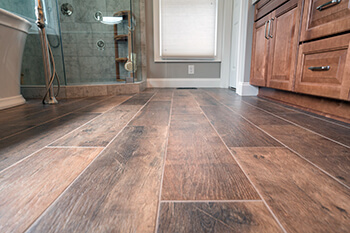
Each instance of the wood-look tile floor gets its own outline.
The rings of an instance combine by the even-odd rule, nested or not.
[[[206,89],[188,90],[166,89],[149,89],[141,93],[131,95],[62,100],[56,106],[42,106],[39,100],[30,100],[25,105],[0,111],[0,232],[177,232],[350,232],[350,125],[290,108],[280,104],[254,97],[241,97],[226,89]]]

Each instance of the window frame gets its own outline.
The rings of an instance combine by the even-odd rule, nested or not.
[[[216,55],[212,58],[188,58],[184,57],[174,58],[164,58],[160,56],[160,41],[161,36],[160,31],[160,0],[153,0],[153,29],[154,37],[153,35],[154,51],[154,62],[221,62],[222,49],[222,38],[224,25],[223,24],[223,19],[224,9],[222,0],[217,0],[217,20],[215,40],[216,42]]]

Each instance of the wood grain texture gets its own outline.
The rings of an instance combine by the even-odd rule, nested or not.
[[[44,147],[68,133],[97,116],[100,114],[94,113],[73,113],[68,115],[52,121],[31,129],[22,133],[6,139],[0,141],[0,171],[8,167],[31,154]]]
[[[88,112],[103,113],[116,106],[117,106],[122,103],[131,98],[133,96],[127,95],[120,95],[116,96],[112,96],[109,98],[105,98],[107,99],[103,100],[96,105],[94,105],[78,110],[78,112]]]
[[[130,125],[137,126],[145,126],[150,125],[167,126],[169,122],[169,121],[171,102],[169,101],[150,101],[142,110],[130,123]]]
[[[63,149],[45,149],[37,153],[25,161],[7,170],[0,174],[0,232],[22,232],[28,228],[32,223],[61,193],[101,151],[101,149]]]
[[[261,126],[261,128],[267,132],[290,148],[331,174],[346,184],[350,186],[350,149],[317,135],[293,125],[286,125],[282,126],[274,125]]]
[[[212,203],[161,203],[160,218],[158,228],[159,233],[175,232],[179,233],[196,232],[269,232],[282,232],[282,231],[272,217],[265,206],[262,202],[240,203]]]
[[[23,105],[18,106],[7,109],[0,110],[0,122],[3,121],[12,120],[35,114],[39,112],[51,111],[65,105],[70,104],[75,104],[84,99],[60,99],[58,105],[43,105],[40,99],[30,99],[25,101],[27,102]]]
[[[132,118],[139,110],[142,107],[138,105],[121,105],[123,106],[118,106],[105,113],[101,116],[94,120],[90,122],[78,130],[66,136],[50,145],[53,146],[106,146],[122,129]]]
[[[45,111],[45,113],[37,112],[39,113],[24,116],[19,119],[15,118],[6,120],[6,124],[0,124],[0,139],[22,131],[35,126],[62,116],[91,105],[96,104],[107,97],[90,97],[92,98],[87,98],[80,101],[79,100],[79,104],[71,104],[60,106],[59,105],[55,108],[52,108],[51,111]]]
[[[172,113],[173,115],[186,114],[184,115],[200,114],[201,112],[201,110],[195,100],[193,95],[192,95],[188,92],[187,91],[187,96],[184,91],[179,92],[177,89],[174,94],[173,101],[172,109]]]
[[[152,101],[171,101],[172,99],[173,94],[175,90],[176,89],[169,88],[166,88],[158,90],[154,97],[153,96]]]
[[[162,192],[162,200],[238,200],[259,199],[258,195],[230,154],[207,120],[203,115],[174,115],[172,118],[168,143],[167,157],[165,165]]]
[[[167,132],[167,127],[153,127],[134,126],[125,128],[122,132],[76,181],[64,194],[27,232],[154,232],[155,226],[162,166]]]
[[[349,128],[345,127],[342,127],[336,124],[304,114],[300,113],[297,113],[293,114],[280,114],[278,115],[296,124],[311,130],[315,132],[325,136],[329,138],[344,144],[348,146],[350,146],[350,126]]]
[[[194,90],[190,91],[191,95],[192,93],[193,95],[200,106],[210,106],[215,105],[213,106],[220,105],[220,104],[217,100],[203,91],[204,90],[199,89],[198,90]]]
[[[287,232],[347,232],[350,228],[350,197],[349,190],[326,175],[293,153],[286,149],[280,148],[232,148],[232,150],[238,160],[267,203],[275,214]]]
[[[203,106],[201,107],[203,111],[207,116],[218,132],[225,142],[229,147],[260,147],[281,146],[278,142],[257,128],[252,124],[248,122],[240,116],[236,114],[231,111],[226,107],[221,105],[222,106]]]

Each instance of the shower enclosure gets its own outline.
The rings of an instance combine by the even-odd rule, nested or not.
[[[143,81],[142,69],[144,60],[142,58],[143,49],[142,36],[142,21],[145,13],[141,11],[144,0],[44,0],[44,10],[46,14],[46,28],[49,42],[54,55],[57,73],[60,78],[60,82],[66,89],[75,90],[76,94],[62,97],[79,97],[77,85],[86,88],[90,86],[106,86],[101,93],[95,93],[95,95],[114,94],[108,92],[110,85],[122,84],[118,88],[123,90],[123,84],[139,83]],[[42,87],[45,83],[40,42],[37,28],[35,24],[35,1],[21,0],[0,0],[0,7],[26,18],[33,24],[29,33],[24,53],[21,78],[23,96],[38,97],[42,92],[41,88],[35,91],[35,87]],[[104,16],[106,20],[107,17],[121,16],[121,21],[116,24],[105,24],[101,22]]]

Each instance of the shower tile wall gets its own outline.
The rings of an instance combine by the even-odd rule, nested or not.
[[[115,13],[122,10],[130,10],[130,0],[69,0],[58,0],[59,7],[64,3],[72,4],[74,12],[71,16],[66,16],[60,13],[60,15],[63,49],[67,81],[68,84],[116,83],[115,55],[114,38],[114,26],[102,24],[94,19],[95,12],[100,11],[105,16],[111,16]],[[120,57],[127,57],[127,42],[124,42],[124,46],[121,42],[118,47]],[[105,43],[105,50],[99,50],[96,45],[97,40],[103,40]],[[120,65],[120,76],[125,79],[130,74]],[[123,30],[124,35],[127,31],[127,22],[118,25],[118,31]]]

